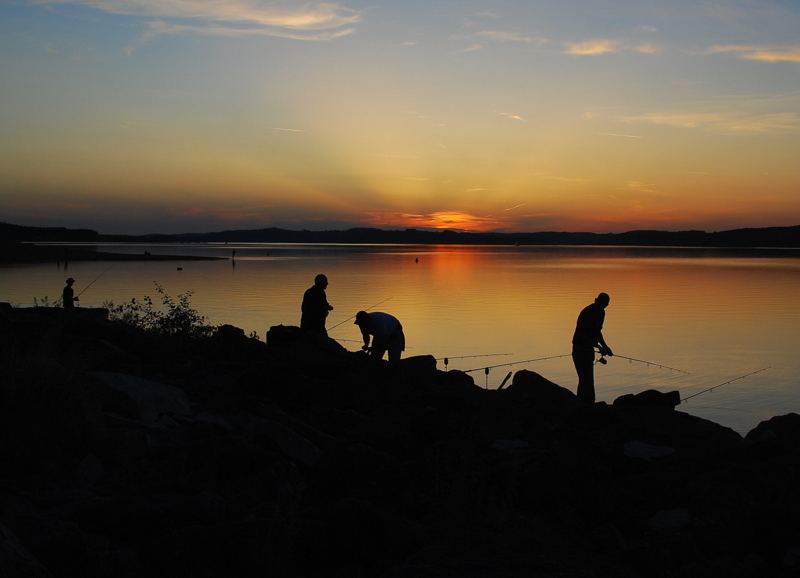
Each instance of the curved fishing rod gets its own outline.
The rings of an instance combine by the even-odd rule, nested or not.
[[[653,366],[662,369],[666,369],[672,371],[674,371],[688,375],[691,373],[679,369],[667,366],[657,363],[624,356],[614,354],[610,357],[615,357],[623,359],[629,360],[629,362],[635,362],[642,363],[649,366]],[[606,365],[607,361],[602,353],[601,356],[596,362]]]
[[[436,360],[443,360],[447,361],[449,359],[460,359],[480,357],[497,356],[508,356],[514,354],[508,353],[494,353],[492,354],[480,354],[476,355],[456,356],[451,356],[440,358],[436,358]]]
[[[681,399],[681,403],[685,402],[690,399],[697,396],[707,392],[713,391],[715,389],[747,377],[764,371],[771,368],[771,365],[763,368],[749,373],[735,378],[727,381],[706,389],[694,394]]]
[[[350,320],[357,316],[356,315],[352,315],[341,322],[328,329],[328,331],[330,331]],[[368,311],[384,303],[393,297],[390,297],[366,309],[363,311]]]
[[[113,264],[112,264],[99,275],[80,292],[76,297],[79,297],[81,295],[98,280],[109,270],[115,265]]]
[[[510,366],[519,364],[528,363],[565,357],[569,357],[573,354],[569,354],[557,355],[521,361],[495,365],[481,368],[477,368],[463,371],[467,373],[474,371],[478,371],[482,369],[487,370],[492,369],[497,367]],[[656,367],[673,371],[677,371],[688,375],[689,372],[656,363],[628,357],[615,355],[612,357],[617,357],[628,360],[631,362],[637,362]],[[604,365],[607,363],[607,359],[601,354],[601,357],[596,362]]]
[[[571,354],[564,354],[562,355],[558,355],[550,356],[539,358],[501,364],[476,368],[467,370],[463,370],[464,373],[483,370],[487,372],[491,369],[499,367],[511,366],[519,364],[530,363],[558,358],[571,356]]]

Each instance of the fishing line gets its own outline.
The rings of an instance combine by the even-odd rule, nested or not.
[[[115,265],[113,264],[110,266],[99,275],[88,285],[75,297],[78,297],[84,293],[90,287],[111,268]]]
[[[530,363],[540,361],[553,359],[572,356],[571,354],[565,354],[559,355],[551,356],[508,363],[476,368],[462,371],[465,373],[482,370],[488,371],[488,370],[499,367],[511,366],[519,364]]]
[[[492,354],[480,354],[476,355],[456,356],[451,356],[440,358],[436,358],[436,360],[458,359],[473,358],[477,357],[500,356],[508,356],[514,354],[508,353],[494,353]]]
[[[704,393],[712,391],[717,388],[745,378],[752,375],[759,373],[771,368],[771,365],[763,368],[746,374],[732,379],[714,386],[701,391],[692,395],[686,397],[681,400],[682,403],[687,401],[692,398],[700,395]]]
[[[486,370],[487,371],[494,368],[541,361],[565,357],[569,357],[573,354],[564,354],[562,355],[558,355],[532,359],[495,365],[490,366],[464,370],[465,373],[482,370]],[[656,363],[623,356],[618,356],[614,355],[613,357],[618,357],[629,360],[629,362],[637,362],[668,370],[680,372],[688,375],[689,372]],[[602,355],[595,363],[600,363],[604,365],[608,362]]]
[[[617,357],[623,359],[629,360],[629,362],[635,362],[642,363],[649,366],[653,366],[661,369],[665,369],[689,375],[690,373],[683,370],[671,367],[661,364],[657,363],[624,356],[614,354],[609,357]],[[608,361],[602,353],[601,356],[596,362],[605,365]]]
[[[352,315],[341,322],[328,329],[328,331],[330,331],[350,320],[357,316],[356,315]],[[368,311],[384,303],[392,298],[393,297],[390,297],[366,309],[363,311]]]

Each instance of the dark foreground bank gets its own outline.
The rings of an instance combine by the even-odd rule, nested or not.
[[[240,329],[224,325],[212,338],[193,340],[145,333],[106,319],[105,310],[3,309],[0,315],[0,576],[159,577],[191,576],[380,577],[735,577],[796,576],[800,567],[800,417],[792,413],[761,424],[744,438],[729,429],[673,409],[673,397],[652,392],[619,400],[613,405],[584,405],[570,392],[531,372],[519,370],[506,390],[486,391],[464,373],[438,371],[432,356],[413,357],[391,366],[322,339],[294,338],[292,331],[272,330],[267,344],[246,337]]]

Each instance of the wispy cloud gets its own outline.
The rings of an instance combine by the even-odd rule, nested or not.
[[[659,47],[650,43],[644,43],[636,46],[633,50],[637,52],[648,54],[657,54],[663,50]]]
[[[649,193],[657,193],[658,191],[652,188],[656,185],[652,184],[643,183],[638,181],[630,181],[628,184],[626,189],[619,189],[622,190],[630,190],[638,192]]]
[[[800,133],[800,90],[790,93],[727,95],[701,101],[687,102],[670,109],[655,110],[634,114],[620,114],[617,109],[595,110],[595,114],[585,117],[589,120],[603,118],[629,124],[648,124],[687,129],[694,129],[730,135],[739,134]],[[602,132],[603,135],[637,138],[634,134]]]
[[[712,54],[723,53],[736,53],[739,59],[753,60],[771,63],[782,62],[800,62],[800,45],[784,46],[758,46],[736,45],[718,45],[710,48],[708,53]]]
[[[548,39],[544,38],[512,31],[494,30],[483,30],[467,35],[456,35],[451,38],[456,41],[473,40],[478,40],[463,48],[451,52],[449,56],[454,56],[484,49],[494,43],[518,43],[536,46],[540,46],[547,43]]]
[[[566,182],[584,182],[588,180],[586,178],[572,177],[565,177],[554,175],[550,173],[546,172],[539,172],[532,175],[538,178],[548,180],[552,180]]]
[[[526,203],[522,203],[505,209],[502,210],[505,212],[510,211],[515,209],[526,205]]]
[[[485,45],[479,44],[473,44],[469,46],[455,51],[450,53],[451,56],[456,56],[467,53],[483,49]]]
[[[476,33],[476,36],[492,41],[503,42],[519,42],[528,44],[541,45],[547,42],[548,39],[514,32],[495,30],[484,30]]]
[[[627,44],[620,40],[600,39],[574,43],[566,43],[567,48],[564,53],[570,55],[586,56],[601,55],[611,53],[616,53],[628,51],[649,54],[658,54],[663,50],[656,45],[651,43],[642,43],[634,45]]]
[[[503,112],[499,112],[500,115],[505,117],[509,119],[516,120],[524,121],[526,120],[522,117],[518,115],[510,113]]]
[[[598,55],[621,51],[621,42],[615,40],[601,39],[599,40],[593,40],[576,43],[567,43],[567,47],[566,54],[575,55]]]
[[[152,37],[159,34],[193,33],[231,36],[270,35],[309,40],[329,40],[354,32],[353,26],[362,20],[363,12],[347,8],[335,2],[313,1],[298,6],[272,0],[33,0],[38,4],[71,4],[88,7],[113,14],[142,17],[152,19],[146,36]]]
[[[681,111],[665,111],[646,113],[621,119],[625,122],[638,123],[646,123],[683,128],[695,128],[731,134],[740,133],[763,133],[781,131],[800,131],[800,114],[793,112],[780,112],[756,114],[740,111],[699,112]]]
[[[600,135],[609,136],[628,138],[632,138],[639,139],[644,138],[644,137],[637,135],[620,134],[616,133],[609,133],[601,132]]]

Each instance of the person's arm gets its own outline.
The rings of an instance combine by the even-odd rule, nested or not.
[[[369,348],[370,340],[370,336],[369,332],[362,328],[361,330],[364,344],[363,343],[362,350],[367,351]]]
[[[598,344],[601,355],[614,356],[612,351],[605,342],[603,336],[601,331],[599,334]]]

